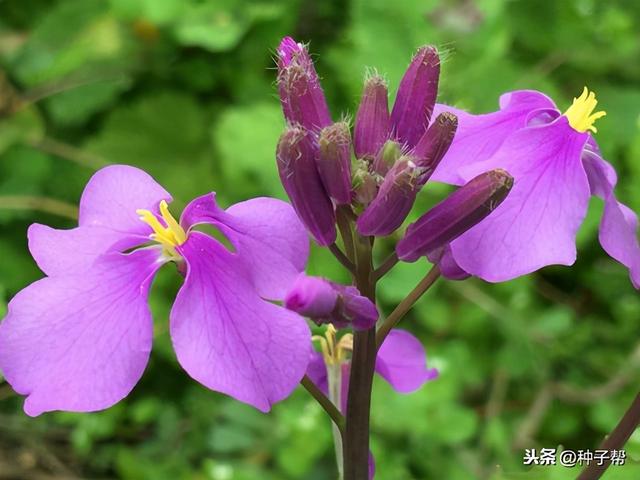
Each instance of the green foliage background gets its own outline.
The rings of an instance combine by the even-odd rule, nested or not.
[[[595,91],[608,116],[598,122],[598,142],[619,173],[618,197],[640,212],[640,6],[637,1],[389,0],[201,0],[4,0],[0,8],[0,316],[14,293],[41,275],[27,252],[26,229],[32,221],[69,229],[82,187],[95,170],[106,163],[127,163],[146,169],[176,196],[175,213],[192,197],[215,189],[223,206],[258,194],[283,197],[274,162],[274,148],[283,124],[274,87],[273,53],[281,37],[288,34],[311,45],[334,116],[355,112],[366,67],[374,67],[387,76],[393,93],[414,49],[424,43],[436,43],[444,55],[440,100],[478,112],[494,110],[501,92],[529,87],[547,92],[564,109],[585,84]],[[543,467],[528,471],[521,465],[524,447],[594,448],[624,412],[640,385],[640,296],[630,285],[625,270],[604,255],[596,239],[601,202],[595,199],[579,237],[579,259],[573,268],[553,267],[506,284],[491,285],[475,280],[437,284],[402,323],[425,343],[431,365],[440,368],[441,377],[410,396],[396,395],[385,383],[376,381],[372,415],[373,447],[380,479],[574,479],[578,469]],[[191,381],[177,366],[167,333],[169,300],[180,284],[175,272],[165,269],[151,291],[156,333],[151,362],[141,382],[125,401],[104,412],[89,415],[57,413],[30,419],[21,412],[21,401],[5,382],[0,385],[0,479],[86,478],[218,480],[335,478],[330,428],[318,407],[300,390],[266,416]],[[421,263],[396,268],[380,287],[381,307],[388,313],[425,271],[428,265]],[[611,468],[604,479],[640,479],[640,435],[634,435],[627,446],[628,466]],[[323,251],[315,251],[309,269],[341,281],[346,278]],[[414,217],[449,190],[434,184],[420,195]]]

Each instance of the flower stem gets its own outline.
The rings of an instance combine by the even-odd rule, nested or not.
[[[385,260],[373,273],[374,278],[376,281],[382,278],[387,273],[397,264],[399,260],[395,251],[390,255]]]
[[[438,266],[434,265],[424,278],[418,284],[392,312],[385,320],[376,333],[376,344],[379,349],[388,334],[412,307],[421,296],[433,285],[440,275],[440,271]]]
[[[338,261],[348,270],[353,274],[355,271],[355,267],[353,263],[349,259],[335,243],[333,243],[328,247],[331,252]]]
[[[349,384],[344,451],[344,464],[345,480],[364,480],[368,478],[369,442],[369,422],[372,385],[376,354],[375,341],[375,329],[354,332],[354,341]],[[376,282],[373,277],[372,254],[372,238],[357,236],[354,240],[356,269],[355,283],[361,294],[375,302],[375,286]]]
[[[630,406],[615,428],[604,440],[598,448],[602,450],[619,450],[623,447],[634,432],[640,423],[640,391]],[[611,463],[609,458],[600,466],[595,462],[591,461],[588,465],[577,478],[577,480],[597,480],[602,476]]]
[[[331,418],[342,435],[344,435],[345,420],[343,416],[337,408],[325,394],[321,391],[306,374],[301,381],[302,386],[310,393]]]
[[[341,395],[342,387],[342,364],[332,365],[327,364],[326,366],[328,377],[328,384],[329,398],[335,406],[340,406],[342,403]],[[343,448],[342,433],[335,423],[332,424],[332,428],[338,473],[338,480],[343,480],[344,476],[344,463]]]

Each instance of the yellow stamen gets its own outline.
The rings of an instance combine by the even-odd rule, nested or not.
[[[167,201],[162,200],[159,205],[161,214],[166,226],[162,225],[158,218],[151,211],[144,209],[135,210],[137,214],[140,215],[140,219],[151,227],[154,233],[150,235],[151,239],[161,244],[165,252],[171,257],[180,257],[175,248],[181,245],[187,240],[187,234],[171,214],[168,209]]]
[[[324,335],[325,336],[315,335],[311,339],[319,342],[325,363],[328,365],[341,365],[347,358],[347,352],[353,349],[353,334],[344,334],[338,341],[336,338],[337,331],[333,325],[329,324]]]
[[[573,99],[572,105],[568,108],[564,114],[567,118],[571,126],[577,131],[582,133],[588,130],[597,133],[597,128],[593,125],[596,120],[606,115],[606,111],[600,111],[592,113],[595,110],[597,103],[594,92],[589,92],[588,88],[585,86],[581,96]]]

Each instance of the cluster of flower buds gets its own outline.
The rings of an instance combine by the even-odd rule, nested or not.
[[[393,107],[389,112],[387,84],[381,76],[374,72],[367,75],[361,100],[355,119],[352,142],[348,124],[343,121],[333,122],[313,63],[305,46],[288,37],[278,47],[278,88],[287,126],[278,143],[277,161],[282,183],[297,213],[309,231],[320,245],[329,245],[336,240],[336,206],[350,204],[359,215],[356,224],[357,233],[366,236],[387,236],[399,228],[406,219],[420,190],[430,178],[452,143],[458,125],[457,116],[444,111],[432,119],[437,95],[441,61],[436,48],[429,45],[418,49],[400,83]],[[400,258],[410,261],[443,247],[483,218],[505,197],[512,185],[511,177],[503,170],[486,174],[471,182],[425,215],[410,230],[398,248]]]

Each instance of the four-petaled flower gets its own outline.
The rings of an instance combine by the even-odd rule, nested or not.
[[[154,328],[146,297],[155,272],[166,263],[174,261],[185,278],[170,314],[170,334],[178,361],[191,377],[213,390],[226,393],[263,411],[292,392],[306,371],[311,348],[310,332],[304,318],[269,301],[283,298],[289,286],[305,266],[308,254],[308,237],[292,208],[286,203],[272,198],[257,198],[236,204],[225,210],[218,207],[213,193],[196,198],[186,207],[178,223],[169,212],[170,195],[145,172],[128,166],[109,166],[97,172],[88,183],[80,200],[79,227],[69,230],[57,230],[34,223],[28,231],[30,253],[47,276],[25,288],[10,301],[6,318],[0,325],[0,369],[17,392],[27,396],[24,409],[30,416],[53,410],[92,411],[107,408],[126,396],[141,377],[149,358]],[[214,225],[228,238],[233,251],[209,235],[192,229],[201,222]]]
[[[500,96],[500,111],[476,116],[444,105],[437,105],[436,111],[452,111],[458,118],[458,131],[450,148],[431,179],[460,186],[480,173],[497,168],[505,168],[514,178],[514,185],[506,200],[487,218],[451,243],[449,253],[464,271],[492,282],[508,280],[551,264],[572,265],[576,258],[576,234],[586,214],[590,196],[594,195],[604,199],[604,208],[599,231],[599,240],[606,252],[629,269],[631,281],[636,288],[640,288],[640,248],[636,234],[638,223],[637,215],[616,199],[614,193],[617,177],[614,168],[601,157],[599,148],[590,132],[596,132],[594,121],[603,116],[604,112],[592,113],[596,106],[595,95],[586,89],[563,115],[550,98],[536,91],[516,91]]]

